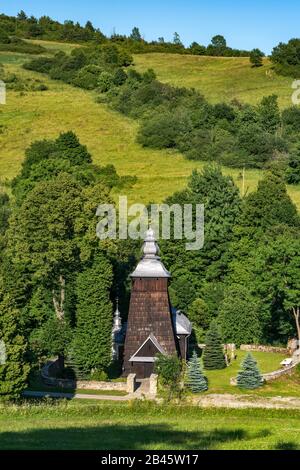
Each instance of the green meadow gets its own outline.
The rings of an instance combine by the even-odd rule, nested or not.
[[[53,450],[81,449],[92,450],[159,450],[246,449],[269,450],[273,449],[284,450],[300,448],[300,412],[295,410],[231,409],[207,409],[185,406],[157,405],[146,402],[105,403],[101,404],[62,401],[54,403],[26,403],[21,406],[9,406],[0,408],[0,449]]]
[[[201,169],[204,163],[186,160],[182,155],[175,151],[146,149],[135,142],[138,123],[110,110],[105,104],[96,104],[94,93],[51,80],[45,75],[23,70],[21,66],[29,57],[21,54],[0,53],[0,62],[4,64],[7,72],[15,73],[20,76],[39,78],[50,88],[45,92],[20,92],[8,91],[6,105],[0,107],[0,186],[8,182],[19,172],[26,148],[35,140],[53,138],[63,131],[73,130],[88,148],[97,164],[114,164],[120,175],[136,175],[138,179],[135,185],[125,191],[131,202],[161,202],[173,192],[184,188],[188,177],[194,168]],[[257,71],[252,69],[245,58],[231,59],[207,58],[202,57],[156,54],[135,56],[136,67],[140,70],[151,67],[158,73],[158,78],[180,85],[197,87],[202,90],[211,101],[221,100],[225,92],[239,99],[238,89],[228,81],[228,74],[224,68],[224,63],[239,63],[244,76],[249,76],[248,82],[240,81],[245,99],[250,99],[246,88],[255,87],[251,96],[261,96],[282,90],[281,100],[286,100],[290,91],[287,78],[272,77],[273,88],[263,87],[263,67]],[[245,192],[253,191],[264,174],[261,170],[245,169]],[[224,168],[224,173],[232,175],[238,187],[242,190],[242,171],[238,169]],[[74,45],[38,41],[50,50],[71,50]],[[289,186],[289,193],[300,209],[300,186]],[[257,73],[260,78],[257,82],[253,76]],[[208,65],[201,65],[204,60]],[[214,74],[209,74],[212,67]],[[222,61],[223,67],[218,66]]]
[[[257,68],[251,67],[248,57],[233,58],[197,56],[174,54],[155,54],[134,55],[136,70],[143,71],[153,67],[159,80],[181,87],[188,87],[198,89],[211,103],[222,102],[230,102],[233,98],[245,103],[256,104],[266,95],[277,94],[280,107],[287,107],[292,104],[291,97],[293,92],[292,85],[294,79],[277,75],[272,69],[272,65],[268,58],[264,58],[264,66]]]

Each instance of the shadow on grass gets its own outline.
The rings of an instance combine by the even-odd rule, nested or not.
[[[286,442],[281,441],[276,444],[274,449],[277,450],[287,451],[294,450],[300,450],[300,447],[294,442],[286,441],[288,442]]]
[[[18,432],[6,432],[0,433],[0,450],[68,450],[72,449],[85,450],[140,450],[147,449],[180,450],[215,449],[220,444],[245,441],[265,437],[270,434],[267,429],[255,434],[250,434],[241,429],[232,430],[224,429],[205,431],[178,431],[167,425],[113,425],[109,424],[101,426],[60,428],[27,430]]]

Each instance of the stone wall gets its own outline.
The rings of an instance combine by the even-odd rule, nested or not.
[[[106,390],[123,391],[127,392],[127,383],[125,382],[115,382],[95,381],[78,381],[76,385],[78,389],[93,390]]]
[[[283,347],[275,347],[263,345],[241,345],[240,348],[240,350],[244,351],[263,352],[280,353],[285,354],[289,354],[288,351],[288,349]]]
[[[41,378],[45,385],[55,387],[67,389],[76,389],[76,382],[73,380],[56,378],[60,371],[61,372],[60,368],[60,364],[58,360],[49,361],[41,370]]]
[[[64,379],[57,378],[57,374],[59,373],[60,369],[59,365],[58,360],[53,360],[48,363],[42,368],[41,372],[41,376],[44,383],[49,386],[65,389],[73,389],[98,390],[102,390],[127,391],[127,382],[116,382],[94,381],[79,381]]]

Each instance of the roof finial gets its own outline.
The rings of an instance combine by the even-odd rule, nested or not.
[[[159,248],[156,242],[156,239],[154,231],[150,225],[149,229],[147,230],[145,240],[144,238],[143,251],[144,257],[149,258],[155,258],[158,254],[159,252]]]

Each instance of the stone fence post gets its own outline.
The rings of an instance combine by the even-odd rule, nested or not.
[[[127,393],[130,394],[134,393],[136,388],[136,374],[129,374],[127,378]]]
[[[158,379],[158,375],[156,374],[151,374],[149,382],[149,394],[155,396],[157,395]]]

